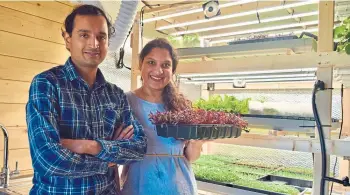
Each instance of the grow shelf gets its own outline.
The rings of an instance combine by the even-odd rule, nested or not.
[[[242,129],[238,128],[233,125],[213,124],[200,124],[196,125],[182,124],[175,125],[169,124],[163,124],[159,125],[156,125],[156,128],[158,136],[167,137],[173,137],[173,138],[189,140],[190,139],[197,139],[201,140],[210,139],[233,138],[239,137],[241,134]]]
[[[288,40],[297,39],[299,38],[295,35],[291,35],[287,36],[274,37],[268,38],[258,38],[246,40],[240,40],[232,42],[227,43],[230,45],[242,44],[253,43],[268,42],[273,41]]]
[[[313,182],[311,181],[299,179],[284,177],[280,176],[268,175],[259,179],[259,180],[267,182],[281,182],[287,185],[291,185],[291,186],[295,187],[300,190],[305,190],[305,188],[312,188],[312,186]]]
[[[218,193],[238,194],[260,195],[288,195],[284,193],[273,192],[265,190],[258,189],[232,184],[208,180],[206,179],[196,178],[198,187],[198,189],[209,191],[214,191]]]
[[[264,118],[281,119],[297,120],[314,121],[315,121],[315,118],[313,117],[309,117],[295,116],[291,116],[275,115],[265,115],[249,114],[241,114],[239,115],[243,117],[247,117]],[[339,122],[339,120],[337,119],[332,119],[332,122]]]
[[[244,114],[239,115],[245,120],[247,121],[250,127],[250,128],[255,127],[263,128],[267,128],[275,130],[291,131],[304,132],[313,131],[315,127],[315,119],[312,117],[291,116],[271,115],[264,115]],[[337,119],[332,119],[332,129],[338,128],[339,124],[339,120]]]

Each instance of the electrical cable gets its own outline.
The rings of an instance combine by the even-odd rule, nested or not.
[[[124,51],[125,45],[125,44],[132,31],[133,27],[134,26],[132,26],[129,31],[124,41],[123,45],[120,49],[119,54],[119,58],[115,66],[116,66],[117,69],[122,69],[124,67],[129,70],[131,70],[131,68],[126,66],[125,65],[123,61],[124,59],[125,49]],[[140,19],[141,37],[141,45],[143,45],[143,16],[145,7],[152,6],[160,6],[160,4],[156,4],[154,5],[145,5],[141,8],[140,15]],[[115,58],[117,57],[115,56],[114,56]]]
[[[124,51],[125,45],[125,44],[132,31],[133,27],[132,25],[124,41],[123,45],[120,49],[119,54],[119,58],[115,66],[116,66],[117,69],[122,69],[124,67],[129,70],[131,70],[131,68],[126,66],[125,65],[123,61],[124,59],[125,49]],[[145,7],[150,6],[160,6],[160,4],[156,4],[154,5],[145,5],[141,8],[140,15],[140,19],[141,37],[141,45],[143,45],[143,16]],[[115,57],[116,59],[116,56]]]
[[[325,141],[323,133],[323,127],[319,117],[319,114],[317,109],[316,100],[316,95],[317,91],[322,90],[322,91],[327,89],[326,87],[325,89],[325,84],[323,81],[317,80],[315,83],[312,94],[312,108],[314,115],[319,136],[321,148],[321,158],[322,164],[321,169],[321,174],[320,195],[324,195],[325,184],[325,180],[334,182],[339,183],[345,186],[350,186],[349,179],[350,178],[346,177],[342,180],[340,180],[326,176],[326,168],[327,164],[326,157],[326,152]]]
[[[124,51],[125,44],[132,31],[133,27],[134,26],[132,26],[129,31],[128,34],[125,39],[123,45],[120,49],[119,54],[119,58],[116,64],[116,68],[119,69],[123,68],[124,67],[129,70],[131,70],[131,68],[126,66],[125,65],[123,61],[124,57],[125,49]]]
[[[325,178],[326,176],[326,162],[325,147],[325,143],[324,138],[322,125],[320,120],[317,108],[316,101],[316,94],[318,90],[323,88],[324,90],[324,83],[322,81],[318,80],[317,80],[314,86],[312,94],[312,108],[314,115],[315,120],[318,131],[320,141],[321,149],[321,159],[322,163],[321,174],[321,182],[320,189],[321,194],[319,195],[324,195]],[[322,88],[322,83],[323,83],[323,87]]]
[[[341,138],[343,127],[343,118],[344,120],[343,115],[343,93],[344,87],[343,89],[343,84],[341,84],[341,123],[340,130],[339,134],[338,139],[342,139]],[[335,176],[335,171],[338,159],[338,157],[336,157],[335,163],[333,168],[333,172]],[[331,195],[333,190],[333,186],[334,182],[331,183],[330,195]]]

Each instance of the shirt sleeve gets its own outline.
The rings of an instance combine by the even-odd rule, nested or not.
[[[126,97],[126,96],[123,92],[121,95],[121,115],[123,123],[127,126],[133,125],[134,129],[134,136],[132,139],[118,140],[105,140],[99,139],[95,140],[101,144],[102,148],[101,152],[96,156],[106,161],[113,162],[120,164],[128,164],[129,162],[142,160],[146,152],[147,144],[147,140],[143,128],[137,120],[135,120]]]
[[[71,178],[84,177],[100,174],[105,174],[108,169],[108,162],[105,162],[100,159],[93,156],[76,154],[65,148],[60,143],[60,139],[58,129],[58,117],[59,107],[57,97],[57,90],[49,80],[47,75],[38,75],[33,80],[30,87],[29,98],[26,108],[26,115],[28,130],[28,134],[33,167],[35,171],[43,175],[50,176],[62,176]]]

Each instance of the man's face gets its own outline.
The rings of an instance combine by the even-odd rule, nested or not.
[[[74,24],[71,37],[67,32],[65,36],[66,46],[69,50],[71,54],[71,58],[74,64],[79,67],[96,68],[105,58],[107,53],[108,45],[108,29],[106,19],[102,16],[76,15],[74,20]]]

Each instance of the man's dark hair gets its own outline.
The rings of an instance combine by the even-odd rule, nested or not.
[[[74,8],[72,12],[67,16],[64,23],[65,30],[71,37],[74,25],[74,20],[77,14],[78,15],[84,15],[99,16],[103,16],[106,20],[108,28],[108,36],[109,38],[114,35],[115,31],[110,19],[107,16],[104,11],[97,7],[96,6],[84,4],[85,5],[80,5]],[[63,33],[62,31],[62,35],[64,35]]]

